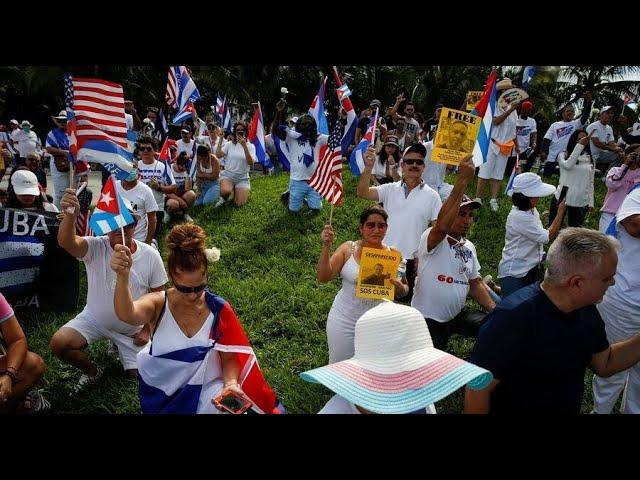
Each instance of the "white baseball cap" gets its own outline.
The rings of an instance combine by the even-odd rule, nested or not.
[[[543,183],[541,179],[536,173],[526,172],[517,175],[514,179],[512,187],[507,193],[510,197],[515,193],[521,193],[527,197],[532,198],[536,198],[548,196],[556,191],[556,187],[550,184]]]
[[[37,196],[40,195],[40,191],[37,178],[35,174],[29,170],[17,170],[11,177],[11,184],[13,187],[16,195],[33,195]]]

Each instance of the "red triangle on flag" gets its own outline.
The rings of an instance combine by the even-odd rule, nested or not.
[[[96,208],[104,212],[115,214],[120,214],[120,213],[115,185],[113,177],[110,177],[105,184],[100,197],[96,205]]]

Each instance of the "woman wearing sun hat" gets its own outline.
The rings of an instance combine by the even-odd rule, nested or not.
[[[380,185],[400,180],[398,170],[400,163],[400,156],[398,138],[392,135],[388,135],[385,140],[384,147],[377,156],[376,161],[372,170],[372,180],[375,185]]]
[[[544,252],[543,246],[553,240],[559,231],[566,208],[566,204],[563,200],[558,207],[558,215],[548,230],[544,229],[536,206],[540,197],[548,196],[554,193],[557,188],[552,185],[543,183],[539,176],[529,171],[516,176],[511,190],[506,193],[512,197],[513,207],[507,218],[505,238],[505,245],[503,249],[498,271],[503,298],[517,290],[533,283],[538,279],[539,265],[542,260]]]
[[[386,301],[361,315],[355,326],[355,353],[351,358],[301,373],[301,378],[309,382],[320,383],[336,393],[319,413],[330,414],[384,413],[389,414],[424,413],[424,408],[429,413],[435,413],[434,403],[444,398],[465,385],[475,389],[486,388],[493,378],[490,372],[433,347],[428,327],[419,311],[411,307]]]

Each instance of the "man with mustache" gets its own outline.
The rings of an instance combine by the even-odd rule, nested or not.
[[[397,247],[407,261],[407,278],[409,285],[409,291],[406,302],[412,298],[415,274],[415,259],[421,235],[428,227],[430,222],[435,221],[442,205],[441,200],[437,192],[423,182],[422,176],[425,166],[426,148],[421,144],[413,144],[405,150],[401,163],[403,180],[373,187],[369,187],[371,173],[376,157],[374,147],[370,145],[365,155],[365,168],[359,180],[357,192],[359,197],[383,203],[385,209],[389,215],[387,232],[383,242],[387,245]]]

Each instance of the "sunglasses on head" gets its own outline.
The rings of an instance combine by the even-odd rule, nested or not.
[[[365,222],[364,226],[367,228],[372,229],[376,227],[376,226],[380,229],[382,229],[387,228],[388,224],[384,222]]]
[[[405,159],[403,162],[408,165],[413,165],[415,164],[419,166],[423,166],[424,164],[424,160]]]
[[[188,287],[182,286],[174,282],[174,287],[180,292],[185,294],[194,293],[198,293],[202,291],[207,287],[206,283],[204,283],[198,286],[192,287]]]
[[[149,152],[153,151],[153,147],[148,146],[146,147],[141,147],[138,149],[142,152]]]

